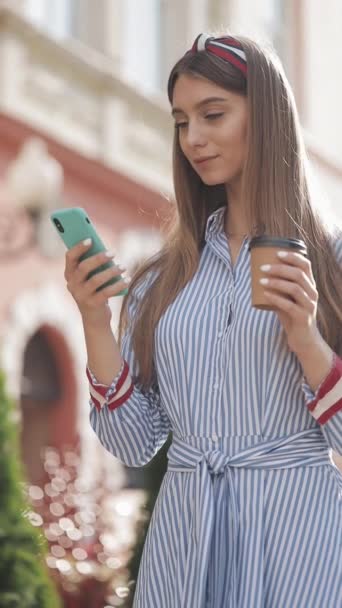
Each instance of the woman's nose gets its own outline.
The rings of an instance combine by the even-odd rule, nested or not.
[[[206,141],[203,132],[198,125],[189,123],[187,133],[187,142],[190,147],[202,146],[205,145]]]

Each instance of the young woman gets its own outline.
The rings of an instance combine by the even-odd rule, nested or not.
[[[91,423],[102,444],[125,464],[136,468],[150,461],[172,430],[173,440],[168,453],[169,465],[156,503],[144,549],[134,603],[135,608],[336,608],[342,604],[342,477],[330,459],[331,449],[342,453],[342,271],[342,239],[338,230],[328,229],[317,211],[308,178],[305,153],[293,96],[277,57],[246,37],[212,38],[202,33],[171,72],[168,90],[175,124],[174,165],[176,208],[173,230],[161,252],[135,275],[123,305],[121,351],[112,335],[107,299],[122,290],[123,282],[99,292],[94,290],[121,269],[109,270],[86,281],[87,273],[104,261],[102,255],[77,263],[87,245],[79,244],[67,254],[66,279],[82,315],[88,356],[87,373],[90,385]],[[259,234],[304,238],[309,256],[279,250],[279,264],[263,267],[265,291],[274,311],[257,310],[251,307],[249,238]]]

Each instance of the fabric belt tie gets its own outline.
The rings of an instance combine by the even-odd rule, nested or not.
[[[217,449],[204,452],[192,446],[183,438],[175,436],[168,452],[168,472],[195,473],[195,492],[184,580],[184,585],[180,608],[205,608],[207,585],[207,580],[215,512],[212,476],[224,474],[227,481],[229,493],[228,523],[232,536],[230,567],[227,573],[230,591],[229,604],[232,608],[237,606],[237,594],[236,581],[237,577],[236,552],[239,529],[239,510],[233,482],[233,469],[245,468],[262,470],[285,469],[296,467],[315,467],[330,464],[329,449],[319,429],[308,429],[292,435],[267,441],[248,448],[232,456],[227,456]]]

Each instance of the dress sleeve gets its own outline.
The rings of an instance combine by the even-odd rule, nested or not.
[[[128,328],[123,337],[121,351],[123,362],[121,369],[110,385],[106,386],[99,383],[91,370],[87,367],[90,395],[90,422],[102,445],[125,465],[133,467],[142,466],[150,461],[166,440],[171,429],[170,421],[162,405],[158,384],[145,391],[134,379],[138,374],[138,365],[132,349],[130,327],[136,313],[140,298],[144,290],[144,285],[139,287],[129,296],[128,309]]]
[[[304,377],[302,385],[306,403],[309,410],[320,425],[330,447],[339,454],[342,454],[342,360],[335,352],[334,355],[332,367],[327,376],[314,393]],[[334,248],[337,259],[342,269],[342,237],[335,242]],[[337,329],[341,333],[341,327]]]

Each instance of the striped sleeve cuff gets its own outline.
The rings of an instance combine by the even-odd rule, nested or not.
[[[128,400],[134,389],[134,386],[129,372],[129,368],[127,362],[123,361],[121,368],[118,374],[110,385],[105,385],[98,382],[95,376],[87,366],[86,371],[89,384],[89,389],[91,402],[99,412],[106,405],[110,410],[114,410],[125,403]]]
[[[342,409],[342,359],[340,358],[334,353],[332,368],[327,376],[318,388],[313,399],[308,404],[308,409],[320,425],[324,425],[331,417]]]

